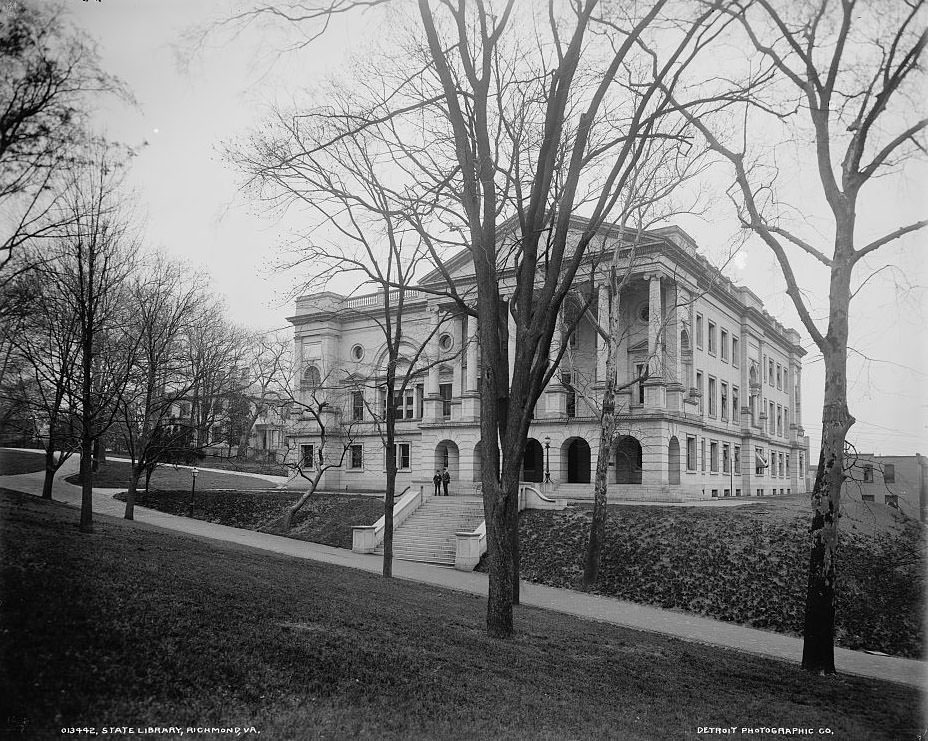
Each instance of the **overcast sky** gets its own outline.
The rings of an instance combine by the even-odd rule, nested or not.
[[[272,104],[298,98],[366,47],[378,26],[368,17],[337,24],[309,49],[271,65],[269,52],[280,40],[252,30],[200,52],[189,66],[178,64],[177,51],[189,29],[223,13],[228,4],[221,0],[104,0],[66,4],[74,22],[96,40],[105,69],[123,79],[133,91],[139,105],[101,103],[97,118],[110,137],[141,148],[132,168],[132,180],[146,218],[147,241],[208,273],[217,292],[224,294],[234,321],[266,329],[285,326],[293,306],[281,301],[300,277],[272,269],[277,247],[287,238],[287,227],[261,216],[256,206],[238,194],[236,173],[221,160],[220,146],[260,124]],[[926,355],[925,262],[922,258],[925,235],[877,252],[880,258],[858,268],[856,286],[873,270],[892,264],[866,283],[853,303],[849,390],[850,409],[858,421],[849,435],[861,451],[905,455],[928,452],[928,359]],[[785,293],[778,266],[764,246],[752,243],[725,269],[727,274],[759,295],[773,315],[801,332],[805,349],[803,423],[817,450],[822,400],[822,362]],[[866,233],[873,212],[873,230],[910,223],[912,214],[926,210],[924,167],[920,174],[875,192],[860,227]],[[682,222],[711,260],[720,261],[737,226],[723,201],[708,218]],[[827,272],[810,261],[799,261],[801,279],[819,319],[825,317]],[[826,216],[810,198],[808,219],[827,226]]]

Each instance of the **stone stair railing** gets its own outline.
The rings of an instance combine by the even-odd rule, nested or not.
[[[359,553],[373,553],[383,540],[385,527],[385,517],[382,516],[374,525],[353,527],[353,534],[352,551]],[[393,513],[393,521],[394,531],[420,507],[423,501],[424,495],[422,487],[417,490],[411,490],[411,487],[407,487],[395,503]]]
[[[456,570],[471,571],[476,567],[487,548],[486,537],[486,522],[485,520],[472,532],[456,532],[455,537],[456,542],[455,561]],[[533,486],[525,483],[519,485],[518,504],[519,511],[526,509],[561,510],[566,508],[567,504],[566,500],[549,498]]]

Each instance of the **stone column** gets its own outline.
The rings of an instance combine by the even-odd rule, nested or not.
[[[439,394],[439,370],[437,362],[440,354],[439,340],[440,330],[440,319],[438,307],[429,307],[429,315],[431,336],[428,342],[427,359],[430,365],[428,371],[425,392],[423,419],[427,422],[435,422],[441,420],[441,400]]]
[[[464,392],[462,396],[461,418],[465,421],[474,421],[478,419],[480,411],[478,381],[479,357],[479,341],[478,326],[476,317],[468,316],[467,321],[467,344],[466,349],[467,367],[465,378]]]
[[[558,368],[544,392],[544,416],[549,418],[566,416],[566,391],[560,381],[561,372]],[[549,355],[552,365],[560,352],[563,329],[562,313],[558,312],[551,343]]]
[[[668,292],[669,296],[668,304],[669,320],[667,324],[666,339],[667,355],[665,369],[665,378],[668,382],[667,391],[667,409],[682,412],[686,393],[683,375],[682,350],[680,340],[680,335],[684,314],[681,298],[681,286],[675,281]]]
[[[645,409],[659,409],[665,407],[665,387],[663,377],[663,351],[661,339],[662,335],[663,311],[661,292],[661,276],[657,273],[649,275],[649,326],[648,330],[649,378],[644,384],[645,388]]]
[[[652,273],[649,277],[649,314],[648,345],[650,372],[650,378],[659,378],[663,376],[663,354],[660,344],[663,319],[663,309],[661,295],[661,275]]]
[[[623,322],[621,296],[621,290],[614,298],[615,304],[614,309],[616,317],[616,386],[620,386],[629,381],[628,340],[627,332],[630,322]],[[630,410],[633,388],[627,388],[616,392],[616,412],[621,413],[626,413]]]
[[[461,414],[460,400],[464,391],[463,385],[464,381],[463,368],[463,363],[465,355],[465,339],[463,323],[464,315],[457,315],[452,320],[449,330],[453,339],[453,352],[455,356],[452,361],[452,419],[459,419]]]

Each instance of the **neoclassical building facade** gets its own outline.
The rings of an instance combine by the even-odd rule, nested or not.
[[[559,369],[536,406],[523,463],[523,479],[560,498],[591,499],[600,435],[598,410],[606,371],[605,344],[595,325],[607,326],[608,298],[602,280],[617,244],[627,277],[620,294],[617,345],[617,381],[620,386],[648,374],[647,380],[630,384],[617,395],[619,435],[609,454],[609,494],[610,499],[673,501],[733,496],[768,496],[807,491],[809,487],[808,441],[802,428],[801,361],[804,354],[798,333],[773,319],[753,292],[728,280],[700,254],[694,241],[676,226],[650,231],[631,248],[618,228],[604,227],[586,257],[586,267],[563,307],[551,350],[554,358],[566,344]],[[399,374],[410,370],[410,384],[396,397],[398,492],[409,486],[429,486],[436,469],[449,469],[452,494],[475,494],[480,480],[480,359],[476,320],[439,295],[423,290],[406,293],[403,322],[404,338]],[[327,437],[323,463],[330,464],[345,451],[341,465],[327,468],[320,484],[327,490],[374,491],[383,488],[386,466],[381,420],[386,403],[384,384],[387,352],[380,324],[383,296],[375,294],[348,297],[328,292],[299,297],[292,318],[301,396],[308,405],[325,399],[321,414]],[[293,414],[287,432],[289,450],[309,468],[319,466],[320,427],[311,414]],[[476,295],[470,255],[464,251],[445,266],[465,300]],[[419,283],[424,289],[440,286],[444,278],[435,271]],[[501,286],[504,297],[513,293],[512,275]],[[501,239],[517,239],[511,228]]]

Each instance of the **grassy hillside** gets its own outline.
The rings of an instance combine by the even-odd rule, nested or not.
[[[801,634],[806,581],[808,517],[801,512],[803,501],[796,499],[737,507],[711,508],[640,506],[610,506],[600,579],[595,592],[622,599],[685,611],[760,628],[797,635]],[[895,655],[918,658],[924,655],[923,606],[925,594],[924,527],[883,506],[850,503],[842,524],[842,541],[839,552],[839,600],[837,614],[837,643],[847,648],[876,650]],[[521,521],[521,572],[525,579],[553,586],[579,588],[584,551],[589,529],[589,509],[577,507],[563,512],[524,512]]]
[[[314,495],[304,506],[294,519],[294,528],[287,532],[280,527],[280,520],[286,509],[298,500],[303,492],[285,491],[254,492],[250,491],[196,491],[193,517],[229,526],[289,536],[297,539],[350,549],[352,545],[352,526],[374,524],[383,514],[382,498],[321,493]],[[187,516],[190,499],[190,491],[154,491],[137,493],[136,504],[170,514]],[[123,502],[126,495],[120,494],[116,498]]]
[[[526,607],[516,610],[516,637],[508,641],[489,639],[483,630],[486,600],[438,588],[168,532],[100,515],[91,536],[78,533],[76,508],[0,490],[0,594],[0,738],[61,739],[63,728],[171,726],[254,727],[263,739],[672,739],[703,738],[698,729],[704,725],[820,728],[836,739],[913,739],[922,729],[917,689],[847,676],[817,677],[784,663]],[[217,732],[194,734],[197,739],[225,739],[235,734]]]

